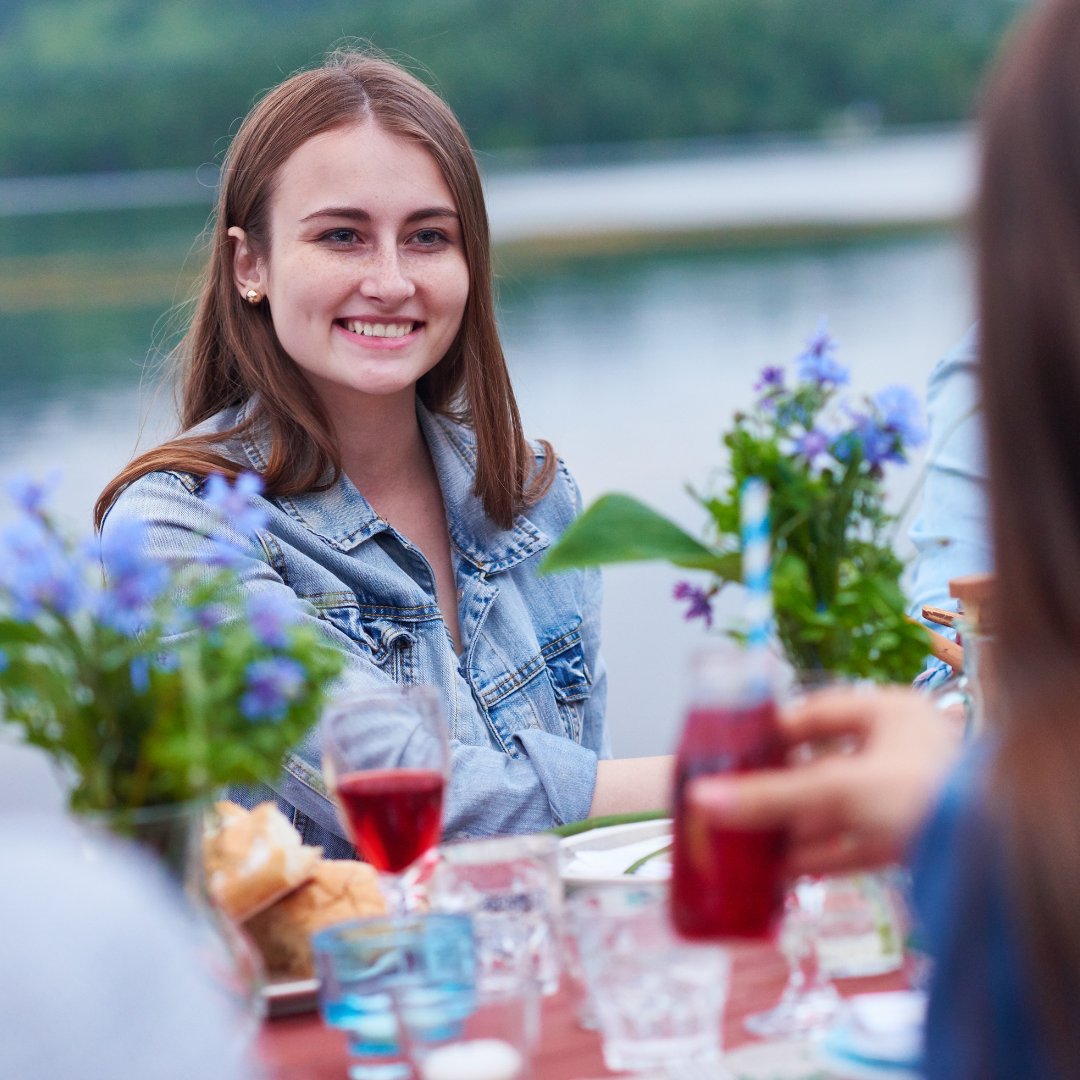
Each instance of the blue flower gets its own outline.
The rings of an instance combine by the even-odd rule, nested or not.
[[[681,581],[674,585],[673,594],[674,599],[688,602],[689,606],[683,617],[687,621],[697,618],[702,618],[708,628],[712,628],[713,616],[711,601],[716,589],[704,590],[685,581]]]
[[[171,575],[166,564],[150,556],[147,551],[149,530],[144,522],[132,520],[122,520],[101,537],[100,554],[107,573],[107,583],[99,598],[97,614],[101,621],[124,634],[135,634],[152,620],[152,605],[168,588]]]
[[[833,440],[833,437],[818,427],[814,427],[795,440],[794,452],[805,460],[811,466],[819,455],[829,452]]]
[[[921,411],[918,396],[909,388],[898,384],[886,388],[876,394],[872,400],[880,416],[882,426],[896,434],[902,446],[914,448],[920,446],[926,439],[927,433],[921,422]]]
[[[0,548],[0,584],[9,595],[16,619],[30,622],[47,611],[63,617],[71,617],[87,602],[86,567],[72,552],[67,551],[52,532],[37,517],[27,516],[18,520],[4,531]]]
[[[9,667],[10,663],[9,657],[7,653],[4,649],[0,648],[0,673],[4,672]]]
[[[279,720],[283,718],[290,702],[296,699],[305,687],[305,673],[303,667],[296,661],[286,657],[254,661],[248,665],[246,672],[247,689],[240,699],[240,712],[249,720]]]
[[[821,386],[830,384],[837,387],[847,384],[849,377],[848,369],[836,361],[832,355],[838,344],[827,332],[827,321],[823,316],[815,334],[807,340],[805,350],[795,359],[800,378],[805,381],[813,382]]]
[[[875,417],[859,414],[854,416],[853,427],[838,438],[832,448],[832,452],[839,462],[848,462],[853,451],[859,452],[864,460],[871,468],[879,469],[887,462],[904,462],[904,458],[899,437],[896,432],[885,427]]]
[[[132,686],[138,694],[146,693],[149,689],[150,683],[150,662],[148,657],[144,655],[138,655],[131,660],[129,666],[129,673]]]
[[[232,486],[222,475],[214,474],[207,479],[204,493],[205,503],[240,532],[251,537],[266,525],[267,511],[255,501],[263,489],[263,481],[259,475],[251,472],[240,473]]]
[[[38,516],[42,513],[45,505],[59,484],[61,475],[59,470],[53,470],[40,482],[27,474],[19,474],[9,477],[5,483],[7,493],[14,503],[25,513]]]
[[[179,654],[173,651],[167,651],[165,652],[159,652],[154,659],[154,665],[156,669],[164,673],[173,673],[180,669],[180,659]]]
[[[298,615],[296,607],[289,598],[278,592],[256,592],[247,599],[246,610],[248,621],[257,639],[268,648],[279,649],[287,646],[290,628],[296,623]]]

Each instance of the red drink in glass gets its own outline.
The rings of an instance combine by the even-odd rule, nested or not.
[[[709,693],[697,695],[688,715],[676,758],[674,804],[674,842],[671,899],[672,918],[677,931],[686,938],[765,937],[771,932],[782,909],[785,886],[782,867],[785,839],[782,831],[738,831],[716,827],[686,804],[686,785],[692,778],[780,766],[784,761],[784,751],[778,728],[776,705],[769,689],[744,692],[752,685],[746,681],[734,695],[737,700],[707,700]]]
[[[337,780],[336,793],[350,825],[353,842],[363,858],[382,873],[397,873],[405,869],[438,841],[444,785],[443,772],[434,769],[408,768],[346,773]]]

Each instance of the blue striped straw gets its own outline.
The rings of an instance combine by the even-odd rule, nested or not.
[[[747,592],[748,639],[751,647],[764,649],[768,644],[772,615],[770,536],[769,515],[769,488],[760,478],[749,478],[742,487],[740,504],[743,571],[743,577]]]

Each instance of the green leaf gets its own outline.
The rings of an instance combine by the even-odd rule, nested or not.
[[[620,494],[610,494],[600,498],[569,526],[555,546],[548,552],[540,568],[543,573],[622,562],[662,560],[684,568],[709,570],[723,577],[730,577],[732,557],[706,546],[671,521],[632,497]]]

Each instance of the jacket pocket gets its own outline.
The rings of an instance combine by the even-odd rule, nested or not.
[[[592,688],[592,677],[587,664],[579,626],[543,646],[542,652],[555,697],[561,721],[566,735],[576,742],[580,742],[582,737],[584,704],[589,698]]]
[[[415,651],[417,640],[414,631],[391,619],[381,616],[362,616],[356,607],[325,607],[320,610],[323,617],[354,642],[365,655],[396,682],[403,685],[416,682],[416,664]]]

